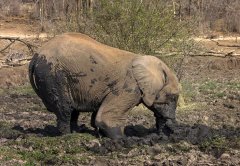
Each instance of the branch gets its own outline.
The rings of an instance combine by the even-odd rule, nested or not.
[[[37,48],[38,47],[25,41],[19,38],[4,37],[0,37],[0,40],[9,40],[11,43],[1,50],[0,51],[1,52],[5,51],[7,48],[8,48],[16,41],[20,42],[26,45],[31,53],[35,52],[34,51],[33,48]]]
[[[225,58],[226,57],[239,57],[240,59],[240,55],[239,53],[235,53],[235,50],[234,50],[227,52],[217,52],[212,50],[210,51],[205,52],[193,53],[191,52],[187,54],[187,55],[181,52],[165,52],[157,51],[158,54],[161,54],[165,56],[163,57],[176,56],[180,55],[187,56],[192,56],[190,57],[199,56],[212,56]]]
[[[0,53],[2,53],[6,50],[13,44],[14,44],[16,40],[9,40],[12,42],[6,46],[6,47],[1,50],[0,49]]]
[[[240,55],[240,54],[234,53],[234,51],[231,51],[227,53],[220,52],[208,51],[210,52],[206,52],[201,54],[189,54],[189,56],[207,56],[222,57],[222,58],[229,57],[239,57]]]

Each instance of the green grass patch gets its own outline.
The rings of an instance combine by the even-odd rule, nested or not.
[[[15,159],[20,160],[21,158],[21,156],[16,153],[15,149],[10,148],[12,147],[1,146],[0,149],[0,157],[1,155],[0,164],[2,160],[3,161],[11,161],[9,160]]]
[[[36,94],[33,89],[31,85],[29,84],[26,85],[13,87],[12,87],[8,89],[4,89],[0,88],[0,95],[9,94],[24,95],[36,95]]]
[[[32,85],[25,85],[23,86],[15,87],[8,91],[10,94],[26,95],[35,95],[35,93],[31,86]]]
[[[204,151],[205,152],[211,153],[215,156],[218,157],[223,153],[227,151],[229,151],[230,148],[235,149],[239,149],[240,147],[240,138],[237,137],[227,138],[223,136],[219,136],[217,135],[211,138],[207,139],[200,144],[199,146],[200,150]]]
[[[200,85],[199,90],[203,92],[221,91],[226,90],[240,90],[240,83],[238,82],[218,82],[213,80],[209,80],[204,82]]]
[[[228,87],[233,90],[240,90],[240,82],[229,82],[228,84],[227,82],[227,87]]]
[[[190,100],[194,99],[195,96],[200,94],[209,95],[210,95],[210,97],[220,98],[225,96],[227,91],[231,91],[240,90],[240,83],[238,82],[220,82],[213,80],[206,80],[206,81],[199,83],[196,84],[196,83],[185,81],[181,82],[182,88],[183,89],[182,92],[183,95],[185,100]]]
[[[4,121],[0,121],[0,139],[1,137],[4,138],[14,139],[20,136],[21,134],[22,133],[16,130],[12,129],[13,125]]]
[[[4,94],[4,89],[0,89],[0,95]]]
[[[180,109],[185,110],[194,109],[191,107],[195,107],[199,105],[200,104],[196,102],[200,100],[199,99],[202,101],[209,99],[209,98],[214,99],[223,99],[227,97],[240,89],[240,83],[238,82],[231,81],[229,82],[222,82],[214,80],[205,80],[205,81],[194,83],[196,82],[184,81],[181,82],[182,88],[182,89],[181,93],[185,102],[186,105],[179,107]]]
[[[232,91],[236,91],[240,90],[240,83],[238,82],[220,82],[212,80],[208,80],[200,84],[200,86],[198,88],[199,92],[205,95],[207,95],[212,98],[222,98],[228,94],[228,92]]]
[[[223,92],[216,92],[215,95],[217,98],[223,98],[225,95],[225,93]]]
[[[219,86],[217,82],[213,81],[207,81],[202,84],[201,85],[199,88],[200,92],[207,93],[209,93],[214,90],[217,89],[218,85]]]
[[[9,141],[9,142],[7,146],[13,148],[13,152],[23,160],[25,161],[30,165],[33,163],[37,163],[45,165],[53,165],[61,163],[76,164],[82,163],[82,164],[87,162],[89,158],[87,154],[92,152],[88,152],[86,148],[83,145],[93,139],[95,139],[96,138],[91,135],[87,134],[82,133],[84,134],[72,134],[56,137],[29,137],[20,141],[14,141],[16,140]]]
[[[185,101],[186,100],[188,101],[194,99],[194,98],[197,94],[197,92],[196,88],[194,84],[190,82],[183,81],[181,84],[182,86],[182,90],[181,94],[182,93]]]

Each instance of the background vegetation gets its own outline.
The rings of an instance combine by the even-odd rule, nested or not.
[[[187,40],[193,33],[202,34],[206,34],[211,31],[232,32],[240,32],[240,25],[239,21],[240,13],[240,1],[236,0],[170,0],[172,1],[163,0],[77,0],[0,0],[0,17],[13,16],[20,16],[39,21],[41,29],[39,30],[55,34],[68,31],[81,32],[89,35],[102,42],[112,46],[139,53],[143,53],[152,54],[159,50],[165,49],[169,51],[179,51],[186,50],[189,44]]]

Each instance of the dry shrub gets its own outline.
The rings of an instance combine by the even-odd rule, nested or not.
[[[124,0],[126,1],[118,0],[113,1],[111,0],[100,0],[95,3],[93,10],[80,10],[78,14],[70,4],[68,11],[65,15],[64,19],[58,20],[54,20],[50,23],[55,24],[57,34],[68,31],[81,32],[87,34],[100,41],[108,45],[122,49],[138,53],[152,54],[159,50],[164,48],[168,51],[173,49],[177,51],[179,46],[182,47],[180,43],[185,43],[185,38],[190,36],[189,26],[188,22],[183,20],[181,22],[173,13],[171,4],[163,0]]]

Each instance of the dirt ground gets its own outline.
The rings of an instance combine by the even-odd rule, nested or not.
[[[124,139],[114,141],[104,137],[97,137],[90,126],[90,113],[81,113],[79,121],[79,125],[82,129],[82,133],[76,133],[63,136],[58,136],[56,130],[55,116],[46,110],[41,101],[36,95],[29,84],[27,70],[28,64],[11,68],[4,67],[0,68],[0,165],[94,165],[117,165],[156,166],[161,165],[165,166],[176,165],[230,165],[235,166],[240,165],[240,57],[236,56],[217,57],[211,56],[190,56],[185,58],[183,66],[183,75],[181,81],[183,90],[182,94],[186,103],[177,109],[177,119],[178,123],[173,134],[169,138],[161,137],[154,133],[154,118],[152,113],[142,106],[137,107],[130,111],[126,129],[128,137]],[[228,47],[220,47],[210,40],[203,40],[201,41],[208,50],[223,51],[227,53],[233,49]],[[13,49],[26,52],[25,46],[16,46]],[[240,44],[234,41],[221,41],[228,44]],[[234,53],[238,54],[240,51],[236,46]],[[6,55],[2,54],[0,58],[4,59]],[[23,26],[28,28],[24,22]],[[5,28],[8,25],[4,23]],[[26,30],[22,33],[26,34]]]

